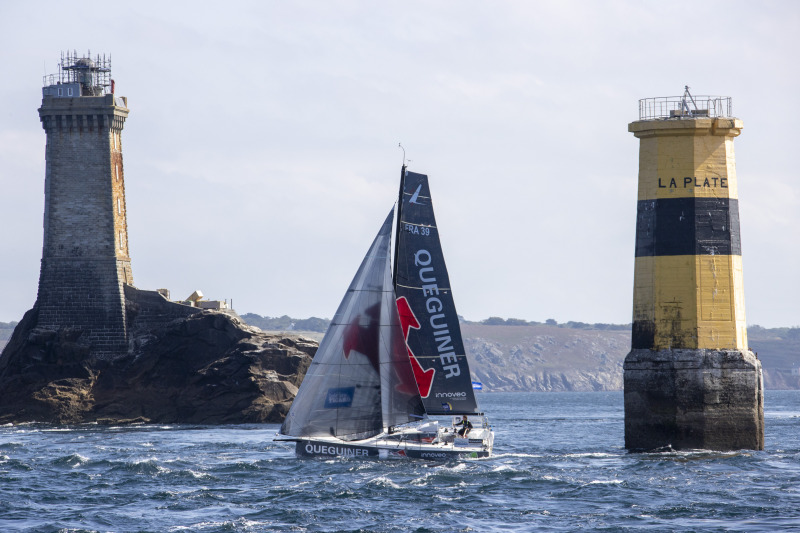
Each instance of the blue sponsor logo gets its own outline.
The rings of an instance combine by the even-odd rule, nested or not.
[[[347,387],[345,388],[332,388],[328,390],[324,405],[325,408],[340,408],[351,407],[353,400],[355,387]]]
[[[472,381],[472,388],[475,390],[482,390],[483,387],[481,382],[476,381]]]
[[[442,402],[442,408],[444,411],[448,411],[452,410],[452,405],[448,402]]]

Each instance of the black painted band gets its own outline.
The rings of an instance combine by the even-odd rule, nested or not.
[[[653,349],[655,342],[655,322],[652,320],[638,320],[633,322],[632,328],[631,349]]]
[[[738,200],[726,198],[687,197],[638,201],[635,257],[689,255],[741,255]]]

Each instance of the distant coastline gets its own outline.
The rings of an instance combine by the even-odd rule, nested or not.
[[[466,349],[475,377],[483,382],[485,391],[581,391],[622,389],[622,363],[630,348],[630,324],[592,324],[577,322],[557,323],[554,319],[538,322],[509,318],[490,317],[478,322],[461,320]],[[748,327],[750,349],[757,353],[763,365],[765,389],[800,389],[800,327],[766,328],[755,325]],[[319,341],[330,323],[329,319],[315,317],[300,319],[287,316],[267,317],[252,313],[240,315],[244,322],[268,332],[295,332]],[[16,324],[0,322],[0,350],[4,347]]]
[[[475,377],[482,381],[485,391],[570,391],[623,390],[622,364],[630,349],[631,324],[586,323],[571,321],[560,323],[553,319],[540,322],[511,318],[490,317],[481,321],[469,321],[461,318],[465,346]],[[763,365],[765,388],[779,390],[800,389],[800,327],[765,328],[758,325],[748,327],[749,348],[757,353]],[[296,319],[288,316],[265,317],[252,313],[241,315],[247,323],[266,331],[294,331],[320,341],[331,320],[321,318]]]

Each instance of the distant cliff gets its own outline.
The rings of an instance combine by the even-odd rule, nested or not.
[[[552,319],[541,323],[491,317],[481,322],[461,321],[466,349],[474,376],[482,382],[486,391],[572,391],[621,390],[623,386],[622,362],[630,349],[630,325],[592,324],[577,322],[558,323]],[[762,360],[765,387],[769,389],[800,389],[800,328],[766,328],[751,326],[748,330],[750,347]],[[320,340],[329,321],[316,318],[301,320],[286,316],[271,318],[248,313],[241,318],[262,328],[280,331],[302,330],[304,334]]]
[[[462,324],[462,331],[473,374],[482,382],[486,391],[593,391],[622,389],[622,363],[630,347],[630,332],[569,329],[550,325],[522,326]]]
[[[764,384],[766,389],[800,389],[800,328],[777,328],[769,329],[751,325],[748,329],[748,339],[751,350],[755,352],[761,361],[764,375]]]
[[[486,391],[570,391],[623,390],[622,362],[630,349],[630,330],[593,329],[589,327],[580,329],[545,325],[522,325],[514,326],[467,323],[462,325],[466,351],[470,358],[473,374],[482,381]],[[784,328],[766,329],[755,326],[750,328],[749,345],[762,362],[765,389],[800,389],[800,328]]]

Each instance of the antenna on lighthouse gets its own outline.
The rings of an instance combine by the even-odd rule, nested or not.
[[[697,106],[694,98],[690,92],[690,87],[686,84],[684,93],[681,102],[681,107],[684,112],[688,115],[692,115],[697,110]],[[693,110],[689,108],[689,101],[692,104]]]

